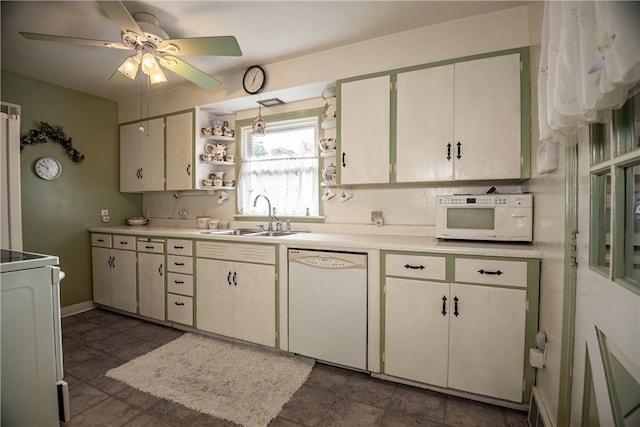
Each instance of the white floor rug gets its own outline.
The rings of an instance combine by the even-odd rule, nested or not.
[[[195,410],[249,427],[265,426],[278,414],[282,407],[306,380],[313,366],[313,360],[298,356],[286,355],[265,349],[222,341],[203,336],[187,333],[178,339],[107,372],[107,376],[150,394],[176,402]]]

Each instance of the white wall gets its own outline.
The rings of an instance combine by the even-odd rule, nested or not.
[[[268,91],[261,96],[268,99],[270,93],[292,87],[300,87],[369,73],[470,55],[530,45],[528,8],[524,6],[498,12],[417,29],[308,55],[302,57],[265,66],[269,76]],[[459,192],[483,192],[496,183],[487,182],[473,185],[403,185],[349,188],[355,197],[343,204],[334,199],[323,204],[327,224],[349,223],[354,224],[369,224],[371,209],[383,209],[386,224],[432,226],[434,222],[434,203],[436,194]],[[178,89],[152,92],[149,114],[155,115],[212,103],[243,97],[240,82],[242,73],[215,77],[223,82],[222,88],[208,93],[188,84]],[[176,200],[169,194],[158,193],[144,195],[144,210],[150,210],[152,217],[173,217],[182,208],[189,209],[190,218],[203,214],[226,220],[232,219],[235,196],[223,205],[216,204],[216,196],[186,196]],[[120,103],[120,122],[138,119],[140,112],[140,99],[136,97]],[[499,192],[520,191],[522,187],[514,183],[507,185],[497,185]]]

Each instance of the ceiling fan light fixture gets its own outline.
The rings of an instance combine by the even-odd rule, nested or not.
[[[142,54],[141,66],[142,64],[142,70],[145,74],[150,75],[156,72],[159,67],[157,62],[153,54],[149,52]]]
[[[152,74],[149,74],[149,79],[151,84],[163,83],[167,81],[167,80],[164,74],[159,67],[158,67],[156,71]]]
[[[136,55],[129,57],[122,63],[118,69],[118,71],[127,77],[131,79],[135,79],[136,74],[137,74],[140,62],[140,58]]]

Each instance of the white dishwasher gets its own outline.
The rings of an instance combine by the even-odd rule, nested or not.
[[[363,370],[367,369],[367,254],[355,253],[288,249],[289,285],[288,305],[289,313],[289,351],[330,363]]]

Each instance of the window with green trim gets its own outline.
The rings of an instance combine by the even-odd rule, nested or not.
[[[319,216],[319,163],[317,142],[320,129],[318,112],[313,109],[301,112],[287,113],[277,116],[266,117],[266,131],[263,135],[253,134],[251,122],[239,122],[241,147],[241,167],[237,192],[238,212],[247,215],[265,215],[269,214],[266,200],[256,199],[258,195],[264,195],[269,199],[272,209],[271,214],[282,216]]]
[[[591,209],[590,242],[590,264],[591,268],[640,295],[640,87],[636,87],[627,101],[620,109],[613,111],[610,118],[603,124],[595,124],[590,126],[591,160]]]

